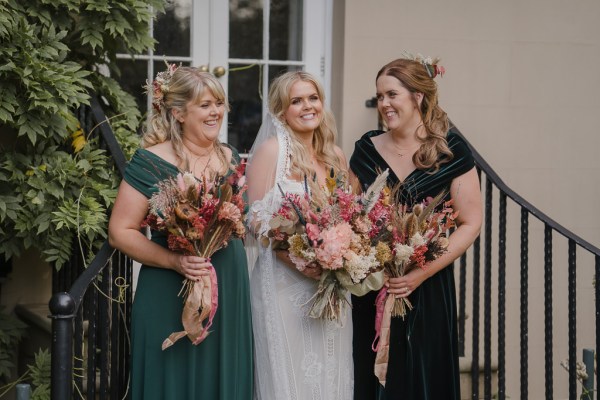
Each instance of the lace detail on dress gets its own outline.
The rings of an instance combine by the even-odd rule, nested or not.
[[[342,328],[332,322],[314,319],[307,316],[310,301],[316,290],[318,282],[307,278],[299,272],[282,264],[270,249],[261,246],[258,262],[251,275],[252,303],[256,361],[256,400],[352,400],[352,387],[353,373],[351,357],[352,353],[352,342],[351,321]],[[289,179],[289,136],[283,127],[278,128],[279,150],[275,185],[262,200],[252,203],[250,210],[259,234],[265,234],[269,228],[268,223],[273,213],[281,206],[282,198],[277,183],[285,193],[303,193],[303,184]]]
[[[278,156],[274,186],[265,195],[263,199],[255,201],[250,207],[247,219],[247,224],[252,225],[258,223],[256,233],[258,237],[266,235],[269,229],[269,222],[274,212],[281,206],[282,198],[277,185],[281,185],[284,182],[291,182],[286,179],[289,173],[290,164],[290,140],[289,135],[280,122],[275,118],[272,119],[277,128],[278,134]]]
[[[270,205],[273,201],[274,193],[273,191],[269,191],[262,200],[255,201],[250,207],[247,216],[247,225],[252,226],[256,224],[255,233],[258,237],[265,236],[269,230],[269,226],[268,224],[273,214],[272,208]]]
[[[273,118],[273,122],[276,127],[278,133],[278,137],[279,149],[277,166],[276,183],[281,182],[285,180],[289,174],[290,164],[290,139],[289,134],[282,124],[277,118]]]

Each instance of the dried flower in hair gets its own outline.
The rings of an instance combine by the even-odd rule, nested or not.
[[[419,53],[415,55],[404,50],[402,54],[403,58],[421,63],[424,66],[429,77],[433,79],[438,75],[443,76],[445,72],[445,68],[437,63],[439,63],[440,59],[436,57],[437,58],[426,57]]]
[[[158,73],[155,79],[151,82],[147,81],[145,86],[146,92],[149,96],[152,96],[152,103],[153,107],[156,111],[160,111],[164,104],[164,97],[169,91],[169,85],[174,73],[179,67],[175,64],[170,64],[165,61],[167,68],[166,70]]]

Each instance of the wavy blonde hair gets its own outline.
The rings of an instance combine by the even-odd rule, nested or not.
[[[312,145],[315,152],[315,157],[317,161],[339,172],[348,170],[335,151],[335,144],[337,136],[337,130],[335,120],[330,110],[326,108],[324,90],[321,84],[312,74],[302,71],[291,71],[278,76],[271,84],[269,91],[269,110],[290,132],[290,152],[293,156],[290,165],[290,172],[295,175],[309,177],[313,175],[309,151],[302,144],[288,125],[283,120],[283,115],[291,104],[290,94],[292,86],[299,81],[309,82],[314,86],[320,99],[323,104],[322,119],[313,136]]]
[[[224,89],[216,78],[211,74],[192,67],[179,67],[175,71],[163,92],[163,101],[159,110],[153,108],[147,128],[142,137],[142,147],[146,148],[170,140],[176,156],[179,161],[179,167],[188,171],[191,163],[183,150],[184,146],[182,139],[183,132],[181,124],[174,115],[173,110],[185,114],[187,105],[191,102],[198,103],[207,90],[219,101],[224,102],[226,110],[229,110],[229,104]],[[222,146],[217,138],[214,144],[215,151],[223,167],[223,171],[217,171],[222,174],[226,172],[230,165]]]
[[[399,80],[400,84],[412,94],[413,101],[419,112],[426,132],[425,136],[418,136],[422,144],[413,156],[413,161],[418,169],[426,169],[433,168],[434,172],[438,170],[441,164],[449,161],[453,158],[453,154],[449,148],[446,138],[449,127],[449,121],[447,115],[438,104],[438,90],[436,82],[429,75],[424,65],[420,62],[407,59],[397,59],[383,66],[377,74],[376,80],[382,75],[394,77]],[[422,93],[423,97],[420,108],[414,93]]]

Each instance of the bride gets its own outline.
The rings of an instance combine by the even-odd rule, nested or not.
[[[321,271],[319,267],[307,268],[301,272],[292,264],[286,251],[273,249],[249,239],[249,252],[253,247],[259,256],[251,266],[251,288],[255,351],[255,400],[351,400],[353,394],[352,338],[350,314],[342,327],[331,321],[309,318],[307,313],[311,298],[316,291]],[[346,160],[340,148],[335,145],[336,131],[334,117],[325,107],[322,86],[313,76],[305,72],[287,72],[274,80],[269,91],[269,113],[266,117],[251,151],[247,169],[248,194],[250,203],[249,226],[258,238],[269,230],[268,221],[281,204],[282,193],[304,193],[306,180],[310,184],[323,185],[330,170],[347,170]]]

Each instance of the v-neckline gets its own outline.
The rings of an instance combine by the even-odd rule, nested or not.
[[[179,173],[185,173],[187,172],[192,173],[189,171],[185,171],[181,169],[172,163],[166,160],[160,156],[146,149],[141,148],[137,151],[142,151],[146,153],[151,155],[162,162],[162,163],[166,164]],[[202,181],[203,180],[198,177],[194,174],[194,178],[198,180],[198,181]],[[228,175],[232,172],[231,171],[229,168],[225,176],[230,176]],[[233,158],[233,153],[232,155],[232,160]]]
[[[404,177],[404,179],[400,179],[396,171],[390,166],[388,162],[383,156],[377,149],[375,144],[372,140],[374,136],[379,136],[378,134],[373,136],[369,136],[368,138],[374,151],[383,163],[388,168],[390,173],[395,177],[397,182],[401,185],[404,185],[412,175],[416,173],[420,169],[415,168]],[[385,132],[379,133],[381,134]]]

